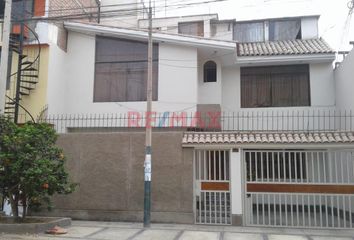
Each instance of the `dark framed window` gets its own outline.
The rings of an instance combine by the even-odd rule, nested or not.
[[[310,88],[309,69],[309,65],[293,65],[289,66],[281,66],[259,67],[247,67],[241,68],[241,107],[244,108],[271,107],[280,107],[303,106],[310,106]]]
[[[182,22],[178,23],[178,32],[179,34],[188,35],[204,37],[204,23],[203,21],[199,21],[197,22]]]
[[[140,101],[146,101],[147,76],[148,56],[148,46],[146,42],[142,42],[120,39],[111,38],[96,36],[96,53],[95,70],[94,93],[94,102],[117,102]],[[158,97],[158,45],[154,43],[153,52],[153,100],[156,101]]]
[[[203,69],[203,76],[204,82],[216,82],[217,80],[217,64],[213,61],[208,61],[204,64]]]
[[[25,17],[27,18],[32,17],[33,13],[33,1],[14,0],[13,0],[12,5],[12,9],[11,14],[13,18],[18,19],[22,19]]]
[[[269,39],[270,41],[289,40],[301,39],[302,38],[301,31],[301,21],[300,19],[296,19],[294,20],[279,20],[269,21]]]
[[[1,0],[3,1],[0,1],[0,17],[3,18],[4,16],[5,5],[5,1]]]

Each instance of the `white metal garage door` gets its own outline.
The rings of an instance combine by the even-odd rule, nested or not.
[[[245,221],[248,226],[272,226],[322,228],[352,228],[354,216],[354,159],[352,150],[331,151],[323,150],[313,151],[297,150],[243,150],[245,189],[245,196],[244,200],[245,212]]]

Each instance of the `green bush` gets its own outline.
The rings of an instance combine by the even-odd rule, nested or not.
[[[14,216],[19,218],[19,205],[23,206],[23,210],[22,218],[27,217],[27,207],[38,208],[44,204],[51,209],[51,203],[50,198],[55,194],[68,194],[74,191],[76,184],[69,182],[68,174],[64,168],[65,158],[62,150],[55,145],[58,136],[55,131],[50,125],[42,123],[41,124],[29,123],[19,126],[0,116],[0,190],[9,202]]]

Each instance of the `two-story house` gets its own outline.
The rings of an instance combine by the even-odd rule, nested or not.
[[[63,215],[81,219],[122,220],[137,221],[141,215],[139,171],[139,155],[142,131],[147,122],[153,125],[158,144],[154,146],[153,177],[153,220],[163,222],[257,226],[275,226],[329,228],[353,228],[354,193],[353,116],[351,110],[340,110],[350,98],[340,94],[350,95],[350,90],[334,78],[341,75],[340,67],[334,75],[332,63],[336,54],[319,35],[318,26],[319,16],[307,16],[239,21],[234,19],[219,20],[217,14],[162,18],[153,20],[153,113],[146,114],[147,22],[132,8],[139,2],[127,0],[119,4],[106,0],[100,3],[91,1],[46,1],[34,0],[33,15],[39,19],[23,27],[14,25],[13,32],[27,39],[23,47],[29,51],[14,54],[12,74],[16,72],[17,59],[22,59],[22,77],[18,80],[15,74],[10,78],[8,95],[12,95],[20,82],[20,96],[9,96],[34,115],[39,114],[43,106],[47,106],[41,120],[52,124],[62,136],[60,142],[68,156],[71,175],[81,186],[78,192],[56,202],[56,210],[52,215]],[[66,22],[64,26],[46,21],[65,18],[64,8],[80,11],[79,16],[88,15],[84,22]],[[98,19],[84,9],[98,10],[101,4],[101,14],[120,11],[114,18],[102,18],[99,24],[94,24]],[[14,101],[8,101],[8,114],[12,114]]]
[[[353,130],[353,117],[351,111],[337,111],[334,74],[332,64],[336,54],[318,34],[318,16],[295,17],[246,21],[218,20],[217,15],[200,15],[195,16],[154,20],[153,81],[153,112],[147,116],[156,129],[169,131],[173,130],[184,132],[175,149],[193,152],[188,161],[194,164],[188,175],[192,180],[191,212],[169,212],[164,207],[156,221],[172,221],[177,216],[185,216],[181,222],[194,222],[200,224],[229,224],[251,226],[267,226],[351,228],[353,224],[352,215],[354,187]],[[147,55],[147,40],[146,21],[142,20],[137,22],[141,29],[123,28],[83,23],[67,22],[63,25],[68,32],[67,51],[58,53],[52,60],[55,67],[48,80],[48,116],[45,120],[53,124],[60,133],[81,132],[114,132],[138,132],[145,126]],[[59,204],[62,213],[80,218],[83,214],[91,219],[103,218],[96,212],[64,201]],[[120,209],[126,221],[137,218],[125,215],[130,210]]]

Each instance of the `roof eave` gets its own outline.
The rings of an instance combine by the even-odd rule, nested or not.
[[[324,54],[317,54],[295,55],[282,55],[260,56],[238,56],[236,62],[236,63],[241,65],[246,64],[244,65],[253,64],[264,64],[277,63],[282,62],[280,63],[291,62],[324,62],[333,62],[335,59],[335,53],[326,53]]]
[[[72,31],[81,32],[87,34],[89,33],[95,35],[97,34],[114,37],[118,37],[135,40],[148,40],[148,32],[146,31],[137,30],[122,28],[118,28],[103,26],[93,25],[80,23],[70,22],[64,23],[65,28]],[[236,47],[236,42],[231,42],[223,41],[201,38],[184,36],[162,33],[153,33],[153,38],[155,42],[164,42],[173,43],[177,45],[193,46],[197,47],[212,48],[228,50],[232,50],[235,51]]]
[[[276,148],[297,149],[334,149],[353,149],[353,143],[326,143],[328,144],[322,143],[231,143],[227,144],[223,143],[216,143],[212,144],[206,143],[207,144],[202,143],[196,144],[198,143],[183,143],[182,146],[184,148],[207,149],[229,149],[233,148],[252,149],[272,149]]]

